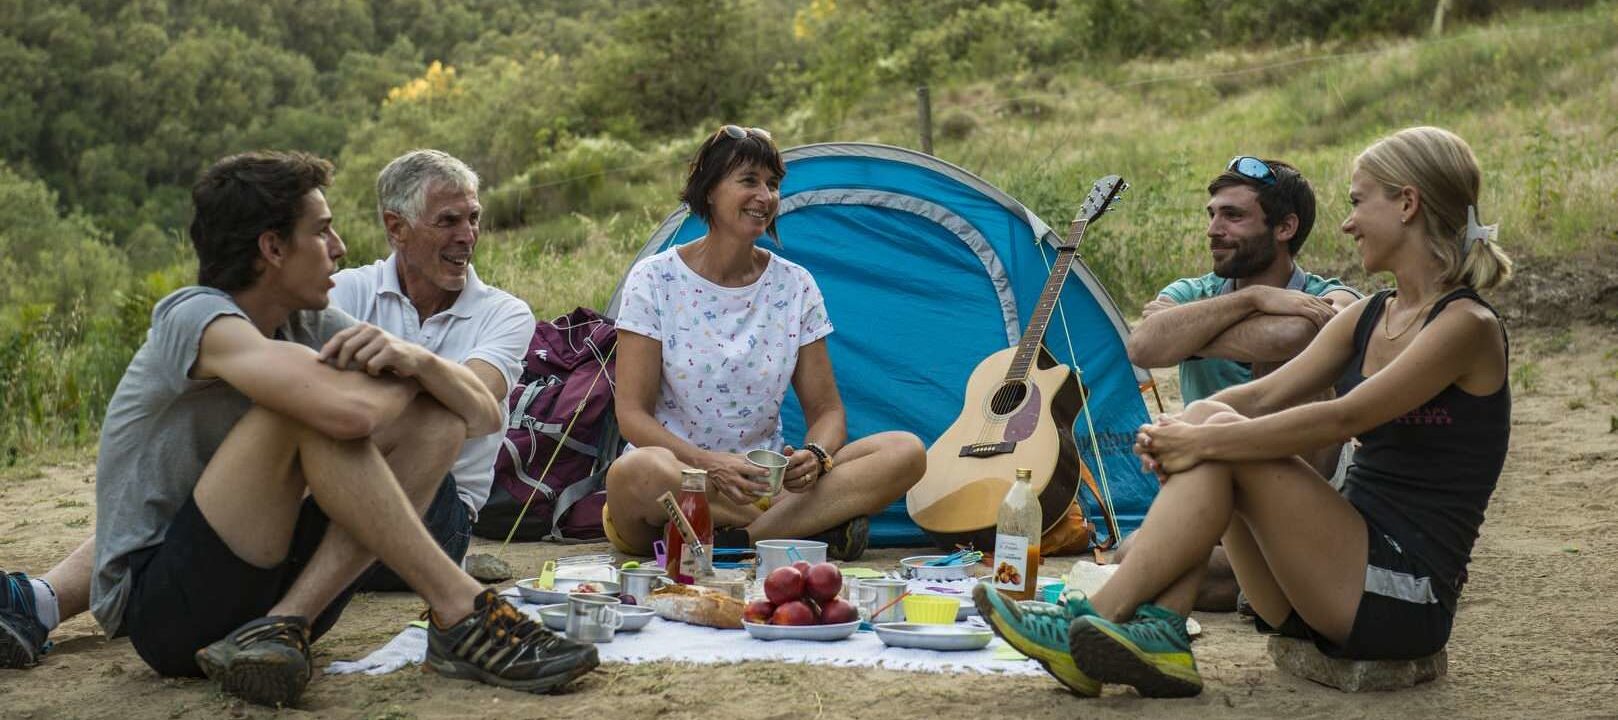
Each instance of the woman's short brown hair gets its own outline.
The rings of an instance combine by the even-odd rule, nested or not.
[[[688,205],[692,213],[705,222],[711,221],[711,209],[708,199],[710,192],[734,169],[747,165],[756,165],[774,172],[778,179],[783,179],[786,173],[781,153],[768,133],[758,129],[728,125],[722,127],[705,140],[690,163],[687,179],[679,199]],[[776,221],[773,217],[766,232],[779,243]],[[743,137],[732,136],[738,129]]]

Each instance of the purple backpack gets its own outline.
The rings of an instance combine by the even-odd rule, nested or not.
[[[552,321],[537,321],[519,380],[507,398],[508,414],[503,443],[494,465],[494,484],[489,502],[480,513],[475,529],[480,536],[503,539],[517,525],[514,539],[589,542],[603,539],[601,510],[605,503],[604,479],[607,467],[621,448],[613,407],[615,324],[594,311],[583,307]]]

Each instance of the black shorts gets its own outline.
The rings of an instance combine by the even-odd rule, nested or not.
[[[264,616],[286,594],[325,536],[330,521],[310,497],[304,500],[297,519],[286,559],[274,568],[258,568],[237,557],[213,529],[190,497],[174,516],[161,544],[129,554],[131,589],[122,624],[139,656],[162,676],[202,676],[194,653],[231,633],[242,624]],[[353,594],[354,586],[347,588],[311,623],[312,641],[332,627]]]
[[[1260,618],[1254,622],[1259,631],[1310,640],[1327,656],[1355,660],[1390,660],[1422,658],[1433,654],[1445,647],[1453,625],[1453,601],[1443,602],[1439,597],[1443,590],[1424,564],[1404,554],[1398,542],[1381,531],[1367,518],[1368,553],[1365,586],[1349,636],[1342,646],[1337,645],[1314,630],[1294,610],[1279,628],[1272,628]]]

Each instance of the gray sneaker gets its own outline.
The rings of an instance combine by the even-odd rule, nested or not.
[[[273,616],[258,619],[245,624],[226,637],[196,652],[197,663],[209,678],[219,683],[223,691],[253,703],[273,707],[290,707],[295,703],[308,683],[312,673],[308,623],[303,617]]]
[[[597,649],[591,644],[574,642],[549,631],[530,619],[491,590],[484,590],[475,600],[473,613],[448,629],[429,622],[426,664],[436,672],[447,677],[476,680],[488,684],[535,693],[550,692],[587,673],[599,664]]]

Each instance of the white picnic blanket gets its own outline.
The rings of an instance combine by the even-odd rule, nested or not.
[[[637,632],[618,632],[612,642],[596,645],[602,662],[637,663],[655,661],[672,661],[713,664],[760,660],[851,667],[874,667],[921,672],[950,673],[968,672],[1037,675],[1044,672],[1037,663],[1025,658],[1001,659],[1015,655],[998,637],[981,650],[947,652],[886,646],[873,631],[858,632],[844,640],[829,642],[790,640],[761,641],[753,638],[743,630],[721,630],[654,618],[648,626]],[[326,671],[333,674],[359,673],[384,674],[425,660],[426,631],[412,626],[363,660],[333,662]],[[526,604],[509,589],[506,597],[538,622],[538,605]]]

